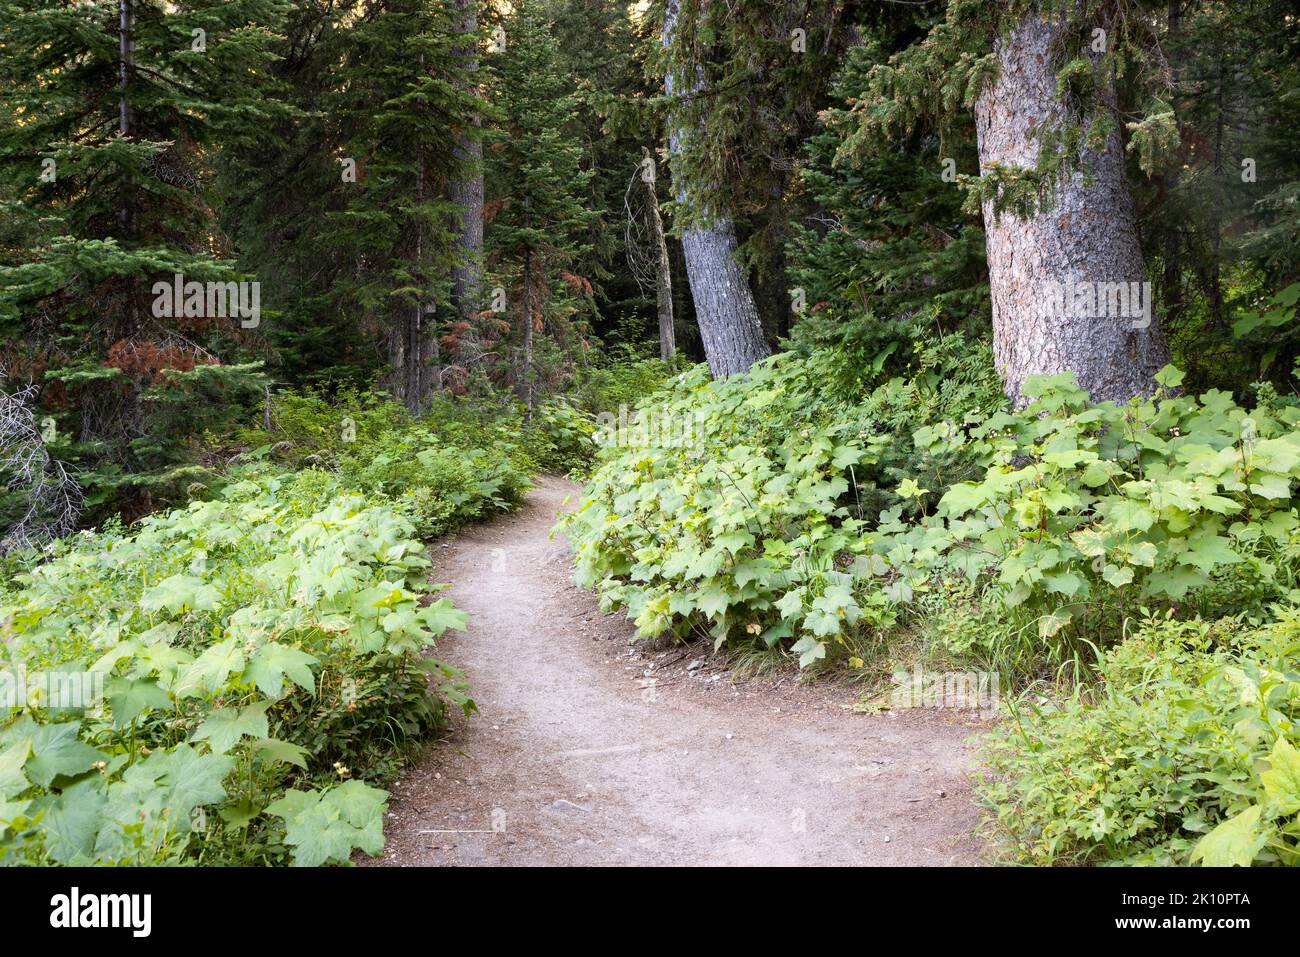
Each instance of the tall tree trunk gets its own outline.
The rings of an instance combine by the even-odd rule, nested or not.
[[[533,360],[534,342],[533,311],[531,305],[531,249],[526,247],[523,260],[522,300],[523,322],[523,373],[522,392],[528,417],[531,418],[534,404]]]
[[[698,323],[689,322],[688,317],[693,316],[693,303],[691,299],[683,249],[678,238],[665,234],[665,238],[668,248],[672,286],[672,298],[675,323],[675,333],[682,333],[676,345],[678,349],[689,357],[692,362],[703,361],[703,354],[698,342]]]
[[[1163,283],[1167,305],[1165,321],[1168,328],[1173,329],[1181,317],[1184,307],[1182,290],[1183,280],[1181,232],[1180,228],[1174,227],[1166,230],[1163,253],[1164,267]],[[1183,0],[1169,0],[1167,8],[1169,44],[1167,54],[1171,69],[1171,85],[1174,92],[1172,103],[1176,119],[1182,113],[1178,95],[1180,88],[1180,71]],[[1175,163],[1172,169],[1162,175],[1166,196],[1166,201],[1172,209],[1179,210],[1175,198],[1180,181],[1179,168]],[[1179,220],[1183,219],[1180,211]]]
[[[388,353],[388,372],[383,381],[383,385],[397,402],[407,405],[407,377],[405,373],[409,341],[409,317],[404,308],[393,324],[387,341]]]
[[[132,39],[131,34],[133,23],[133,12],[130,0],[119,0],[119,126],[122,137],[131,136],[130,121],[130,111],[127,94],[130,75],[133,67]],[[125,207],[120,214],[126,216]]]
[[[406,405],[411,412],[418,415],[424,409],[426,376],[424,314],[424,297],[422,289],[416,296],[410,311],[408,334],[408,347],[405,366],[406,391]],[[414,242],[413,272],[418,281],[424,279],[424,263],[423,222],[417,211]],[[415,190],[417,207],[422,206],[424,201],[425,161],[423,143],[416,143],[416,177]],[[422,53],[419,60],[422,68],[424,59]]]
[[[483,241],[484,179],[482,169],[482,144],[476,137],[462,136],[457,139],[453,154],[458,163],[464,164],[465,174],[451,180],[448,186],[448,198],[459,209],[456,244],[457,263],[452,269],[452,306],[467,321],[480,306]],[[468,78],[477,70],[477,0],[453,0],[452,32],[465,36],[465,42],[458,47],[458,56]]]
[[[667,361],[673,358],[676,350],[675,341],[672,282],[670,261],[659,208],[655,182],[653,178],[648,180],[642,178],[648,193],[648,215],[651,240],[654,245],[655,259],[656,296],[661,360]],[[650,158],[649,150],[645,150],[646,159]]]
[[[736,258],[737,242],[733,220],[726,211],[700,209],[683,185],[676,189],[677,203],[700,212],[699,225],[683,230],[682,243],[695,311],[706,356],[712,375],[717,378],[745,372],[756,362],[771,354],[763,333],[754,299],[743,271]],[[668,0],[662,38],[664,47],[670,46],[679,10],[679,0]],[[682,131],[673,128],[670,119],[669,151],[673,156],[682,149]],[[674,91],[674,78],[670,69],[665,78],[665,92],[671,99]],[[689,86],[692,93],[700,88],[697,80]]]
[[[1216,111],[1213,173],[1216,182],[1215,197],[1211,223],[1213,252],[1209,269],[1208,292],[1211,316],[1217,329],[1225,335],[1228,331],[1224,316],[1224,301],[1221,276],[1223,225],[1223,213],[1226,200],[1224,182],[1225,86],[1225,49],[1221,43],[1217,48]]]
[[[119,0],[119,130],[124,139],[133,136],[131,108],[128,98],[128,89],[134,69],[134,36],[135,14],[131,0]],[[135,337],[139,328],[137,294],[137,285],[134,278],[128,277],[125,282],[125,291],[122,313],[112,334],[113,340],[128,340]],[[127,183],[124,187],[118,214],[120,242],[129,241],[133,227],[133,186]]]
[[[407,344],[404,373],[405,384],[404,389],[405,403],[408,409],[414,415],[421,413],[422,399],[420,381],[423,362],[421,351],[422,329],[422,306],[417,302],[409,308],[409,318],[406,329],[407,335]]]
[[[1169,350],[1158,321],[1150,314],[1149,288],[1124,167],[1124,152],[1117,124],[1101,152],[1084,154],[1093,178],[1087,183],[1083,172],[1061,173],[1054,205],[1023,218],[1008,210],[996,216],[990,199],[982,203],[991,291],[995,360],[1009,398],[1023,406],[1022,387],[1027,376],[1071,371],[1093,399],[1122,401],[1154,390],[1154,375],[1169,359]],[[998,77],[982,88],[975,107],[981,173],[987,174],[995,166],[1034,168],[1040,146],[1035,131],[1064,121],[1067,112],[1058,98],[1051,46],[1065,33],[1060,22],[1046,23],[1034,9],[994,41]],[[1143,317],[1132,304],[1119,315],[1086,315],[1104,310],[1073,307],[1059,309],[1058,291],[1090,290],[1105,295],[1120,284],[1137,291],[1148,307]],[[1113,81],[1097,94],[1098,109],[1115,110]]]

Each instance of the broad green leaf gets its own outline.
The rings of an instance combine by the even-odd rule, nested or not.
[[[1222,822],[1198,841],[1191,855],[1191,861],[1215,867],[1250,866],[1268,836],[1258,828],[1261,811],[1260,805],[1254,805],[1246,810]]]
[[[178,574],[165,579],[142,595],[140,599],[140,607],[146,611],[164,610],[175,614],[187,609],[205,611],[215,609],[221,599],[220,591],[196,576]]]
[[[696,595],[696,602],[698,609],[711,619],[725,611],[731,605],[732,597],[725,588],[718,581],[711,581]]]
[[[1179,566],[1170,570],[1152,573],[1145,581],[1144,590],[1146,594],[1167,596],[1177,600],[1183,598],[1190,589],[1203,587],[1209,580],[1208,575],[1204,573],[1187,566]]]
[[[798,588],[786,592],[774,605],[784,619],[793,620],[802,616],[804,606],[803,599],[803,589]]]
[[[1267,473],[1262,474],[1257,473],[1249,487],[1252,494],[1269,499],[1287,499],[1291,497],[1290,476]]]
[[[1151,528],[1157,517],[1153,510],[1137,502],[1125,499],[1120,499],[1112,502],[1108,509],[1107,518],[1120,531],[1135,531],[1144,532]]]
[[[8,800],[0,799],[0,837],[2,837],[10,822],[27,815],[33,803],[33,799]]]
[[[1182,553],[1179,559],[1183,564],[1192,565],[1207,573],[1220,566],[1239,563],[1242,559],[1232,548],[1230,539],[1211,530],[1196,533],[1187,539],[1187,550]]]
[[[1267,797],[1277,805],[1278,813],[1285,816],[1300,812],[1300,753],[1283,737],[1279,736],[1269,756],[1270,768],[1259,775]]]
[[[1105,581],[1113,587],[1118,588],[1130,584],[1134,578],[1134,572],[1132,567],[1126,566],[1119,567],[1107,565],[1104,566],[1102,574]]]
[[[824,659],[826,655],[826,647],[824,643],[811,636],[805,636],[792,646],[791,651],[799,655],[799,667],[804,668],[818,660]]]
[[[237,804],[221,808],[218,813],[221,819],[229,825],[238,829],[244,828],[264,810],[253,803],[247,798],[243,798]]]
[[[244,666],[244,656],[241,644],[233,637],[212,645],[178,675],[175,693],[181,698],[207,694],[214,694],[224,686],[229,675],[233,672],[241,672]]]
[[[1173,365],[1166,365],[1154,375],[1156,382],[1168,389],[1174,389],[1180,387],[1186,375]]]
[[[159,687],[157,680],[152,678],[133,679],[116,677],[109,680],[106,693],[112,712],[114,728],[120,730],[128,727],[141,715],[150,710],[169,710],[172,706],[172,701],[169,695]]]
[[[465,629],[468,619],[467,613],[455,608],[449,599],[443,598],[435,601],[422,609],[419,614],[420,619],[426,628],[430,630],[435,637],[440,636],[450,629],[461,631]]]
[[[236,745],[243,737],[266,738],[269,732],[266,712],[270,705],[270,701],[260,701],[239,709],[228,707],[212,711],[193,735],[193,740],[207,740],[214,754],[224,754]]]
[[[31,783],[23,772],[22,768],[31,752],[31,741],[27,738],[22,738],[0,752],[0,800],[7,799],[21,793],[30,787]]]
[[[168,807],[172,810],[172,817],[183,831],[187,831],[191,811],[197,806],[218,803],[227,796],[223,783],[226,777],[234,768],[235,761],[227,755],[200,754],[188,745],[180,745],[164,755],[161,763]]]
[[[310,753],[307,749],[287,741],[265,737],[256,741],[252,745],[255,752],[261,755],[270,762],[291,764],[306,770],[307,766],[306,756]]]
[[[317,658],[299,649],[269,640],[253,654],[244,672],[245,680],[253,682],[260,691],[272,701],[278,701],[284,694],[284,680],[286,676],[296,684],[311,693],[315,692],[315,676],[310,667],[318,662]]]
[[[45,811],[41,826],[47,851],[54,860],[65,865],[88,863],[93,859],[96,837],[103,823],[103,813],[107,802],[102,781],[97,775],[67,788],[57,796],[35,802],[36,807],[43,807]]]
[[[373,856],[383,848],[383,814],[388,796],[386,792],[355,781],[349,781],[324,791],[303,792],[293,789],[266,808],[266,812],[284,819],[286,831],[285,842],[293,848],[293,865],[313,867],[328,863],[346,863],[355,847]]]
[[[1062,594],[1068,597],[1074,597],[1081,592],[1087,592],[1087,583],[1081,576],[1069,571],[1063,572],[1044,575],[1043,583],[1048,593]]]
[[[99,761],[106,759],[106,755],[80,740],[80,721],[71,721],[54,724],[37,725],[31,734],[31,756],[26,763],[25,770],[32,782],[47,788],[58,776],[74,776],[89,770]]]

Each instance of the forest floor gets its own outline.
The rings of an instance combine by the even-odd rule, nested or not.
[[[983,726],[974,716],[930,710],[861,714],[850,710],[857,692],[833,680],[799,682],[793,673],[740,679],[725,670],[706,644],[668,647],[629,644],[635,630],[622,614],[601,614],[595,596],[572,585],[570,554],[561,536],[550,536],[557,512],[579,489],[567,480],[542,476],[519,512],[469,529],[434,548],[435,580],[454,583],[447,594],[471,617],[468,630],[441,638],[436,656],[464,670],[481,713],[455,723],[446,740],[393,785],[382,858],[357,860],[370,865],[934,865],[979,863],[981,846],[972,833],[979,820],[967,775],[974,764],[970,740]]]

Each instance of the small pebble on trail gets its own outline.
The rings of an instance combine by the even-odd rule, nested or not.
[[[558,799],[552,803],[551,808],[564,811],[576,811],[587,812],[590,810],[573,802],[564,799]]]

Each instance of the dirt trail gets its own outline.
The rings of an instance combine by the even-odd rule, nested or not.
[[[707,662],[707,646],[648,651],[627,644],[634,630],[621,615],[601,615],[594,596],[573,587],[566,543],[549,535],[557,509],[578,487],[558,478],[542,478],[519,513],[473,528],[435,550],[436,580],[454,582],[449,596],[471,616],[468,632],[445,635],[437,655],[465,670],[481,713],[456,725],[451,737],[393,787],[385,854],[372,865],[753,865],[953,864],[978,862],[978,845],[970,835],[977,821],[965,772],[973,765],[968,740],[980,727],[949,714],[923,711],[868,716],[845,710],[853,692],[826,684],[797,685],[791,675],[739,682]]]

